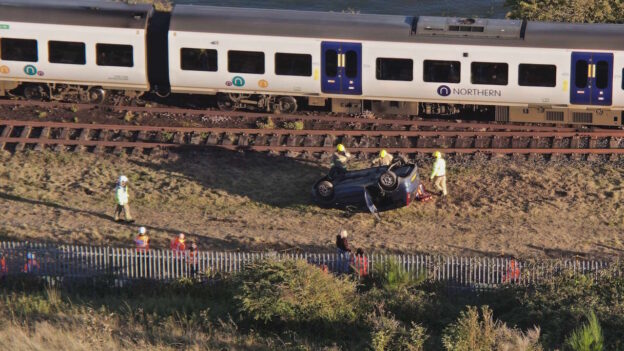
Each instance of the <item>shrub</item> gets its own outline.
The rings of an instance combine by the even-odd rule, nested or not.
[[[402,267],[398,260],[393,258],[383,261],[379,261],[374,264],[372,277],[371,278],[374,284],[389,292],[395,292],[399,290],[411,288],[424,281],[425,275],[412,272],[409,272]]]
[[[508,18],[548,21],[580,22],[585,23],[622,23],[624,19],[624,7],[619,0],[542,0],[538,1],[534,0],[507,0],[507,5],[512,9],[507,15]]]
[[[254,319],[265,322],[276,321],[302,323],[311,322],[344,323],[354,321],[358,300],[355,283],[345,278],[337,278],[332,275],[325,273],[316,267],[300,260],[287,260],[283,261],[265,260],[250,264],[237,277],[238,283],[234,298],[238,302],[240,311]]]
[[[450,351],[482,351],[497,350],[520,351],[536,351],[543,350],[538,340],[540,333],[539,329],[535,328],[525,334],[522,331],[508,327],[503,323],[499,321],[494,321],[491,311],[488,306],[481,307],[481,319],[477,308],[470,306],[467,311],[462,311],[457,321],[446,328],[442,339],[444,347]]]
[[[373,350],[378,351],[391,350],[420,351],[424,350],[424,344],[428,337],[426,333],[426,329],[420,325],[413,322],[412,321],[408,329],[404,324],[397,320],[390,314],[385,312],[382,306],[379,306],[376,311],[370,314],[367,319],[371,329],[371,346]]]
[[[594,312],[591,312],[588,318],[588,323],[575,330],[566,341],[566,345],[573,351],[602,351],[604,348],[604,338],[602,330],[597,318]]]
[[[304,122],[302,121],[295,121],[293,122],[284,122],[283,127],[284,129],[297,130],[303,130],[304,128]]]
[[[265,117],[267,118],[258,119],[260,120],[256,121],[256,126],[260,129],[275,129],[275,124],[271,117]]]

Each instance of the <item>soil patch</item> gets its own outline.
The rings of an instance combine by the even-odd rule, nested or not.
[[[170,154],[165,158],[43,152],[2,153],[0,157],[0,238],[7,240],[43,240],[68,243],[130,245],[139,225],[146,225],[155,247],[167,247],[169,239],[180,231],[193,234],[204,250],[237,250],[296,249],[316,251],[334,251],[333,241],[340,228],[349,229],[353,246],[375,251],[498,256],[502,254],[526,257],[559,257],[564,256],[599,257],[621,255],[624,250],[622,196],[622,167],[616,163],[514,161],[507,159],[496,159],[489,161],[449,162],[448,186],[451,196],[426,203],[414,203],[410,207],[383,213],[381,223],[365,212],[351,215],[339,210],[319,208],[311,202],[311,186],[327,169],[328,165],[262,154],[248,154],[218,150],[188,151]],[[112,222],[114,182],[120,173],[130,177],[131,206],[137,222],[134,226]],[[427,178],[430,162],[421,162],[421,177]]]

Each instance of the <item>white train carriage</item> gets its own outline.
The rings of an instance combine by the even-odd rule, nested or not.
[[[80,100],[102,101],[106,89],[117,89],[127,91],[149,91],[147,68],[146,41],[148,20],[153,10],[150,5],[130,5],[97,1],[56,1],[48,3],[28,0],[0,0],[0,96],[20,85],[24,86],[24,95],[31,98],[43,97],[63,99],[73,96]]]
[[[310,105],[324,105],[329,98],[335,111],[354,112],[361,109],[363,102],[370,101],[374,111],[389,113],[426,113],[437,114],[456,111],[466,105],[495,106],[496,120],[621,125],[621,111],[624,107],[624,92],[621,87],[624,62],[624,42],[618,39],[624,34],[624,25],[566,24],[504,20],[396,16],[251,9],[177,5],[172,14],[169,36],[170,83],[172,91],[209,94],[223,93],[220,106],[224,108],[249,107],[292,110],[293,96],[306,96]]]

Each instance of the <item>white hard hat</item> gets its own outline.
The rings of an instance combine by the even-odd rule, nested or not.
[[[128,182],[128,178],[124,175],[122,175],[119,177],[119,181],[120,183],[123,182]]]
[[[146,228],[144,227],[140,227],[138,231],[139,231],[140,234],[145,234],[146,232]]]

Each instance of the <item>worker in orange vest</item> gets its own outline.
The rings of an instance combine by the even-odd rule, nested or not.
[[[140,227],[138,231],[138,234],[134,241],[135,243],[137,252],[147,252],[149,249],[149,238],[146,233],[146,228],[144,227]]]
[[[368,275],[368,260],[366,256],[365,257],[363,251],[360,247],[356,250],[356,254],[351,256],[351,260],[350,265],[353,270],[360,278]]]
[[[8,273],[8,269],[6,264],[6,260],[3,253],[0,253],[0,277],[6,276]]]
[[[191,277],[195,277],[198,271],[198,248],[196,243],[192,242],[190,246],[189,257],[188,262],[190,269]]]
[[[27,255],[27,260],[22,270],[23,273],[34,273],[34,272],[38,271],[39,267],[38,262],[37,264],[35,253],[28,252]]]
[[[514,259],[513,258],[509,261],[509,265],[507,269],[506,274],[504,274],[502,282],[504,283],[509,282],[513,283],[518,282],[519,279],[521,274],[520,269],[518,262]]]
[[[178,236],[171,241],[171,250],[177,253],[182,253],[184,252],[186,248],[185,239],[185,234],[181,233]]]

